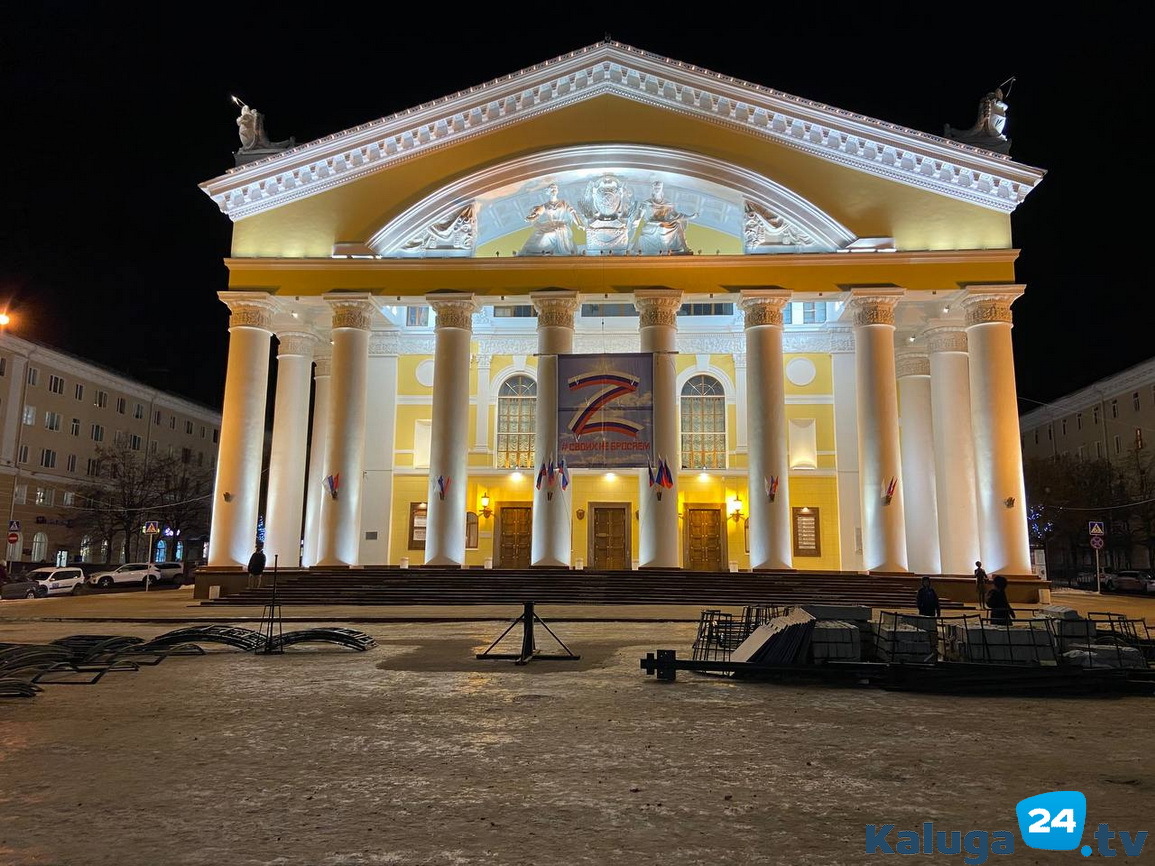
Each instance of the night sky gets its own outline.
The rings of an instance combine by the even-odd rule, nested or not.
[[[1017,384],[1021,408],[1028,409],[1150,357],[1153,286],[1145,264],[1148,225],[1137,217],[1150,192],[1148,113],[1152,80],[1147,28],[1123,16],[1124,4],[1100,4],[1094,20],[987,6],[940,11],[931,4],[782,4],[768,5],[703,3],[691,17],[669,4],[632,4],[639,10],[596,19],[596,4],[520,4],[494,12],[441,5],[318,4],[295,11],[280,3],[167,6],[129,3],[31,2],[5,8],[0,28],[0,145],[5,172],[0,193],[0,296],[17,320],[13,330],[210,406],[219,407],[227,352],[227,311],[215,294],[225,287],[231,223],[197,186],[230,169],[237,146],[234,93],[265,114],[269,137],[304,143],[612,37],[638,48],[916,130],[942,135],[944,124],[970,128],[981,96],[1014,75],[1007,102],[1011,157],[1048,173],[1013,216],[1018,276],[1028,293],[1014,305]],[[539,29],[508,22],[508,18],[543,22]],[[422,9],[420,17],[398,18],[404,8]]]

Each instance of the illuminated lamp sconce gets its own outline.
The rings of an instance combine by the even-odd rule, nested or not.
[[[575,513],[576,519],[580,521],[585,519],[586,512],[584,508],[578,508]]]
[[[729,502],[729,518],[735,522],[735,524],[744,519],[744,515],[742,511],[742,501],[737,495]]]
[[[1006,508],[1010,509],[1014,507],[1016,499],[1012,496],[1004,498],[1003,503]]]
[[[494,515],[491,506],[491,501],[487,491],[483,493],[480,499],[480,506],[479,513],[483,518],[488,519]]]

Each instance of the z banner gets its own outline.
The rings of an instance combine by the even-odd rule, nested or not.
[[[649,353],[604,355],[558,355],[558,457],[564,458],[568,467],[595,468],[643,467],[649,465],[652,449],[653,401],[653,355]]]

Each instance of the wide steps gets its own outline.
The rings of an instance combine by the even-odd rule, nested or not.
[[[384,606],[521,604],[528,600],[541,604],[677,604],[742,606],[815,602],[890,607],[911,607],[915,590],[909,578],[849,573],[782,572],[778,573],[708,573],[658,569],[612,572],[559,569],[510,570],[377,568],[371,569],[281,572],[278,576],[276,602],[285,605],[380,605]],[[266,574],[266,585],[203,603],[210,605],[265,605],[272,599],[271,578]],[[943,598],[944,607],[962,606]]]

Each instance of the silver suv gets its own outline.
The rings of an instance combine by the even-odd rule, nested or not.
[[[152,563],[126,563],[110,571],[93,573],[88,579],[88,584],[104,588],[119,584],[135,584],[154,583],[160,578],[160,573]]]

